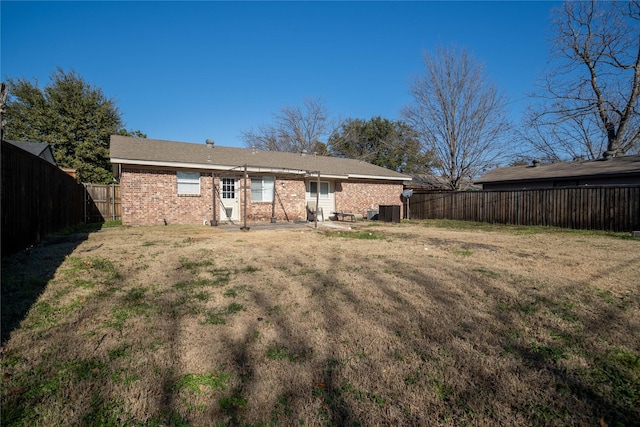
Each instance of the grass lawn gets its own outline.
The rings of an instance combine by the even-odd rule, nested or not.
[[[53,237],[44,244],[2,261],[2,426],[46,426],[69,425],[108,426],[470,425],[569,425],[640,426],[640,241],[622,235],[541,228],[498,226],[455,222],[413,221],[400,224],[359,223],[350,229],[311,228],[231,232],[227,226],[114,227]]]

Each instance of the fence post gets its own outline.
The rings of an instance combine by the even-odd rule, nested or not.
[[[111,191],[112,209],[112,220],[115,221],[115,213],[116,215],[115,208],[116,210],[115,201],[115,187],[113,183],[111,185]]]

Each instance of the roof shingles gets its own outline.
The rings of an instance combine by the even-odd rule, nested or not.
[[[136,138],[112,135],[111,140],[110,155],[112,163],[183,167],[191,166],[196,169],[225,170],[246,166],[252,170],[263,169],[267,171],[279,170],[294,173],[320,172],[321,176],[327,176],[410,181],[409,176],[359,160],[271,151],[256,150],[219,146],[210,147],[205,144],[198,144],[151,139]]]
[[[480,184],[510,181],[528,181],[547,180],[563,178],[581,178],[603,176],[611,176],[629,174],[640,174],[640,155],[619,157],[608,160],[603,159],[567,162],[536,166],[516,166],[496,169],[488,173],[474,182]]]

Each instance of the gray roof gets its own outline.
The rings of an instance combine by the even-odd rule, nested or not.
[[[607,160],[603,159],[556,163],[544,165],[532,166],[527,165],[501,168],[492,171],[475,181],[476,184],[515,181],[532,181],[561,179],[622,176],[627,175],[640,175],[640,155],[616,157]]]
[[[209,147],[204,143],[198,144],[112,135],[110,150],[111,163],[117,164],[140,165],[225,171],[232,170],[240,170],[246,165],[248,171],[253,172],[292,174],[304,175],[320,171],[320,175],[329,178],[354,179],[411,180],[409,176],[358,160],[280,152],[218,146]]]
[[[44,159],[55,165],[56,163],[54,159],[53,154],[51,147],[48,143],[34,142],[17,141],[13,141],[7,140],[5,141],[15,146],[36,156]]]

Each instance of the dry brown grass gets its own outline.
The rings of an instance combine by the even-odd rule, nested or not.
[[[442,229],[413,223],[383,225],[363,223],[353,230],[309,229],[253,230],[245,233],[219,228],[181,226],[107,229],[87,235],[85,240],[63,239],[15,256],[3,265],[3,291],[41,283],[43,291],[2,348],[2,425],[573,425],[638,425],[640,409],[640,241],[580,233],[552,233],[505,227],[492,231]]]

